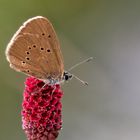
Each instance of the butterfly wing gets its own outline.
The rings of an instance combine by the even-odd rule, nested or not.
[[[14,69],[18,71],[24,72],[26,74],[34,76],[40,79],[46,79],[50,77],[57,79],[62,79],[62,78],[64,71],[64,67],[62,54],[60,49],[60,45],[55,32],[50,22],[46,18],[39,16],[38,17],[32,18],[27,21],[24,23],[13,37],[7,47],[6,52],[7,59],[10,63],[10,66]]]

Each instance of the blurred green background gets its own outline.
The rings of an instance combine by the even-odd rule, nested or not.
[[[81,83],[74,79],[68,83],[63,85],[63,89],[65,93],[63,100],[63,128],[57,140],[136,140],[140,140],[140,1],[138,0],[58,0],[60,1],[52,0],[0,0],[0,90],[0,140],[25,140],[26,138],[21,126],[21,115],[20,115],[22,99],[22,94],[24,87],[24,83],[26,76],[11,69],[5,58],[5,54],[4,52],[7,44],[15,32],[24,21],[31,17],[39,15],[45,16],[52,22],[60,40],[65,62],[65,69],[82,60],[91,56],[96,57],[96,59],[73,70],[73,73],[82,79],[89,82],[89,86],[85,88]]]

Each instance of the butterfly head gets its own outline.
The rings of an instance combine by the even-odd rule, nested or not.
[[[72,79],[73,75],[70,73],[66,71],[65,71],[63,75],[63,79],[64,81],[68,81]]]
[[[66,71],[63,73],[63,77],[60,79],[59,77],[58,79],[54,78],[51,76],[47,77],[47,79],[46,80],[42,80],[46,83],[52,85],[63,83],[63,82],[71,80],[73,76],[72,74]]]

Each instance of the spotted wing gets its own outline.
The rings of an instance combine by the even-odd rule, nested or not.
[[[47,79],[50,77],[57,79],[61,79],[64,71],[64,67],[62,55],[60,48],[60,45],[55,32],[50,22],[46,18],[39,16],[30,19],[24,23],[13,37],[8,45],[6,52],[7,59],[10,63],[10,66],[14,69],[21,72],[24,72],[25,74],[34,76],[40,79]]]

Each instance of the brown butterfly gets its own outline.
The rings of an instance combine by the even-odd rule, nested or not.
[[[26,21],[19,29],[12,38],[7,47],[6,52],[6,57],[10,64],[11,65],[9,66],[17,71],[25,73],[25,74],[33,76],[39,79],[42,79],[50,84],[55,84],[62,81],[71,79],[73,75],[68,72],[64,72],[64,64],[59,42],[53,27],[52,25],[47,18],[41,16],[37,16]]]

